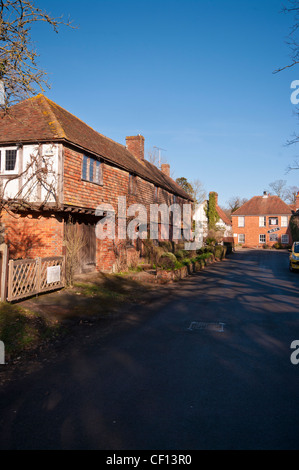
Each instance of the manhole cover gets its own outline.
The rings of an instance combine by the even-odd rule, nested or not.
[[[191,322],[190,326],[189,326],[188,330],[210,330],[219,332],[223,332],[224,330],[225,323],[219,322],[214,323],[210,322]]]

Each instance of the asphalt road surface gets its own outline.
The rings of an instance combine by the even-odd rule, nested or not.
[[[291,362],[291,343],[299,338],[299,274],[288,272],[288,253],[280,251],[253,251],[236,252],[224,263],[218,263],[174,286],[171,296],[151,306],[138,309],[129,316],[124,327],[116,327],[102,337],[90,328],[88,341],[68,348],[67,354],[46,364],[39,370],[5,387],[0,393],[0,449],[7,449],[193,450],[198,449],[299,449],[299,366]]]

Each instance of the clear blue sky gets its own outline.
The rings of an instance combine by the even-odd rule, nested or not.
[[[231,196],[251,197],[260,194],[276,179],[285,179],[288,186],[299,185],[299,170],[285,175],[285,168],[299,155],[297,146],[286,147],[286,142],[298,128],[298,119],[293,115],[297,108],[290,102],[291,82],[299,79],[299,68],[290,69],[275,75],[272,70],[289,62],[289,50],[285,42],[292,20],[292,16],[281,13],[283,0],[65,0],[36,0],[36,5],[55,15],[70,16],[78,28],[74,30],[63,27],[57,35],[46,25],[35,26],[32,31],[37,50],[40,56],[39,63],[48,73],[52,88],[44,94],[103,134],[125,145],[125,135],[143,134],[146,153],[155,146],[167,150],[161,153],[170,164],[175,178],[200,179],[208,191],[218,191],[219,203],[224,206]]]

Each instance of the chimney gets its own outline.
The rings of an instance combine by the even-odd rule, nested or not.
[[[140,135],[134,136],[130,136],[126,137],[126,147],[130,153],[132,153],[134,157],[140,161],[144,161],[144,137],[139,134]]]
[[[163,172],[166,176],[170,177],[170,165],[168,164],[161,164],[161,168],[162,174]]]
[[[218,204],[218,193],[216,192],[210,192],[209,195],[214,195],[215,197],[215,202],[217,206]]]
[[[295,210],[298,211],[299,209],[299,191],[296,196],[296,203]]]

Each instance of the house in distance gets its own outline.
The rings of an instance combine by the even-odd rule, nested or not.
[[[289,224],[293,213],[294,205],[288,205],[277,196],[268,194],[265,190],[262,196],[255,196],[245,203],[232,214],[232,223],[234,242],[235,245],[241,245],[245,247],[260,248],[266,246],[270,247],[278,243],[283,246],[289,246],[292,242],[292,238]],[[297,197],[296,207],[299,207],[299,198]]]

